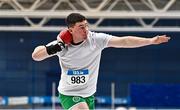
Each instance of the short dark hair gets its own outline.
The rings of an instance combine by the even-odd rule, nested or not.
[[[82,15],[79,13],[72,13],[68,15],[66,19],[66,23],[68,27],[74,26],[75,24],[75,23],[84,21],[85,19],[86,21],[86,17]]]

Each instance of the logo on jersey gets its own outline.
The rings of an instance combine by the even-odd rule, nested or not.
[[[80,97],[76,96],[71,99],[75,102],[79,102],[80,101]]]

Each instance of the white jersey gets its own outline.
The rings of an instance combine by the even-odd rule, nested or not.
[[[97,81],[98,77],[101,54],[101,53],[104,48],[106,48],[109,41],[113,36],[103,33],[97,33],[89,31],[87,39],[80,44],[78,45],[70,45],[66,48],[59,52],[57,54],[59,58],[59,62],[61,67],[61,78],[59,83],[58,90],[61,94],[67,95],[76,96],[88,97],[92,95],[96,92]]]

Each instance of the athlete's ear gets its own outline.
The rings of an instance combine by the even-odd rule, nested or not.
[[[72,29],[70,28],[68,29],[71,34],[72,34]]]

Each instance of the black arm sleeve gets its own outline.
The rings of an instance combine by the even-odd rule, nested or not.
[[[57,42],[49,45],[44,46],[46,47],[47,54],[48,53],[50,55],[54,54],[58,52],[63,51],[61,50],[65,48],[65,44],[62,42]]]

